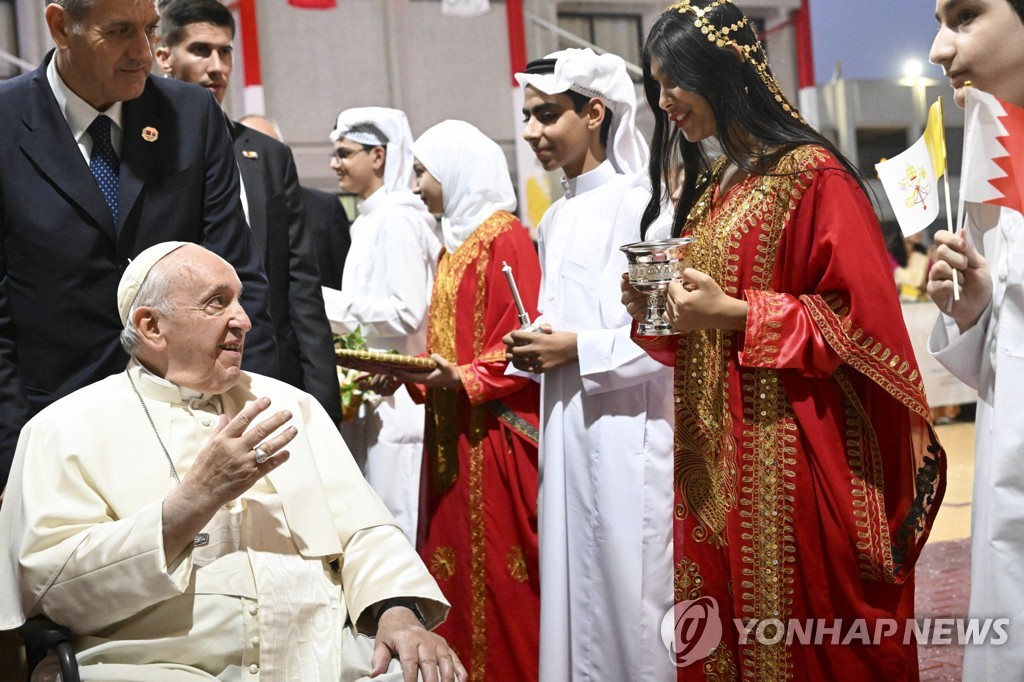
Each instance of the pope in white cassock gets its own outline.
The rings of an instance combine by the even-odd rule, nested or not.
[[[84,680],[138,680],[357,680],[388,671],[381,679],[465,680],[465,671],[443,639],[427,630],[444,620],[449,605],[392,518],[363,479],[337,429],[314,398],[284,383],[239,370],[249,320],[239,303],[240,283],[230,264],[198,245],[170,242],[147,248],[127,269],[118,288],[118,308],[125,327],[121,340],[132,357],[127,370],[77,391],[39,413],[22,429],[0,522],[0,629],[16,628],[27,618],[41,613],[71,628]],[[48,659],[34,679],[55,679],[55,665]]]

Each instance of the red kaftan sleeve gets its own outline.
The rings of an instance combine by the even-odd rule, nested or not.
[[[656,336],[641,336],[637,334],[638,324],[635,319],[631,326],[630,336],[634,342],[656,361],[670,367],[675,367],[676,361],[675,353],[678,347],[680,335]]]
[[[764,368],[796,368],[805,376],[827,377],[841,364],[841,359],[828,344],[806,310],[800,299],[791,295],[767,291],[748,290],[744,293],[748,303],[748,310],[743,350],[740,354],[740,362],[742,366]]]
[[[785,225],[772,278],[772,291],[744,291],[748,306],[747,324],[739,359],[742,366],[796,370],[806,377],[828,377],[844,362],[849,363],[851,349],[879,340],[905,337],[901,310],[893,283],[881,230],[868,198],[851,175],[835,169],[816,172]]]
[[[489,250],[485,283],[482,351],[468,363],[460,365],[463,385],[472,404],[479,405],[502,397],[519,389],[532,380],[522,376],[506,376],[505,346],[501,340],[505,334],[519,327],[516,306],[502,269],[505,261],[511,266],[523,304],[532,320],[537,316],[536,302],[539,296],[540,268],[536,251],[527,231],[516,221],[492,241]]]

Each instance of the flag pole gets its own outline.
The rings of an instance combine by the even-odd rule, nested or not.
[[[944,128],[944,112],[941,95],[937,99],[940,117],[940,133],[943,151],[943,175],[946,205],[947,209],[947,225],[948,229],[952,234],[956,235],[953,224],[952,207],[950,197],[948,163],[948,157],[946,153],[946,148]],[[960,301],[960,291],[958,281],[957,272],[955,268],[952,276],[954,301]]]

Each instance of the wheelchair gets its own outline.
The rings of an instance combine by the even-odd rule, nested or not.
[[[58,660],[63,682],[81,682],[76,658],[70,640],[70,630],[52,621],[44,616],[37,616],[27,620],[18,631],[25,647],[29,682],[31,682],[33,672],[38,665],[47,655],[53,649]]]

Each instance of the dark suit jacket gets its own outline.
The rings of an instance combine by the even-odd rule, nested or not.
[[[337,195],[319,190],[302,187],[303,195],[306,211],[306,225],[314,243],[320,272],[320,281],[322,286],[339,289],[341,285],[344,265],[351,244],[349,219]]]
[[[116,230],[102,194],[71,133],[45,76],[52,51],[36,71],[0,83],[0,418],[0,485],[5,485],[20,428],[33,413],[73,391],[123,369],[128,361],[117,339],[122,328],[116,306],[116,288],[128,260],[155,243],[174,239],[199,243],[227,259],[236,269],[244,288],[242,302],[254,325],[246,340],[244,368],[277,377],[277,359],[267,305],[267,285],[256,246],[249,235],[239,199],[238,173],[222,111],[210,94],[198,88],[167,79],[149,79],[140,98],[123,103],[123,139],[119,177],[119,224]],[[141,133],[149,127],[158,138],[147,142]]]
[[[287,145],[233,121],[230,127],[236,159],[244,185],[251,230],[262,256],[269,283],[270,312],[274,322],[282,379],[316,397],[336,423],[341,421],[340,394],[330,326],[326,316],[313,244],[305,226],[302,196],[292,153]]]

